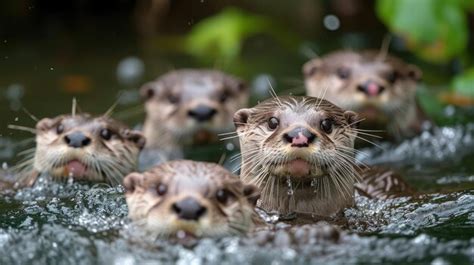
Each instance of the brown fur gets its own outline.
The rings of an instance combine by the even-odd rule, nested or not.
[[[353,146],[356,135],[357,115],[350,111],[345,111],[325,100],[312,97],[279,97],[267,100],[250,109],[241,109],[234,115],[234,121],[240,141],[242,156],[241,177],[244,182],[257,185],[262,191],[260,206],[266,210],[276,210],[284,214],[295,212],[308,213],[321,216],[332,216],[344,208],[353,204],[353,185],[357,178],[357,173],[354,169]],[[293,147],[283,140],[283,135],[297,126],[307,128],[316,136],[316,140],[308,146],[303,148]],[[288,166],[293,159],[304,159],[310,166],[309,175],[299,176],[289,175]],[[320,128],[320,123],[326,119],[330,119],[333,124],[331,133],[327,133]],[[269,128],[268,122],[271,117],[279,118],[279,126],[273,130]],[[289,196],[287,180],[290,180],[293,190],[293,195]]]
[[[79,114],[75,115],[61,115],[54,118],[45,118],[39,121],[36,126],[36,147],[31,150],[32,158],[26,157],[25,161],[13,168],[18,178],[17,186],[32,186],[39,174],[45,174],[59,180],[69,179],[65,167],[68,162],[75,160],[79,161],[86,166],[86,174],[76,180],[81,180],[119,184],[124,175],[136,170],[138,155],[145,144],[145,139],[140,132],[128,129],[128,127],[106,116],[94,117],[88,114]],[[64,138],[74,132],[81,132],[91,140],[89,145],[78,148],[69,147]],[[101,135],[106,129],[110,134],[110,139],[104,139]]]
[[[418,67],[408,64],[393,56],[386,56],[375,51],[356,52],[350,51],[338,51],[320,58],[312,59],[303,66],[306,90],[307,96],[323,97],[344,109],[356,111],[365,119],[363,123],[365,128],[386,130],[390,138],[401,139],[417,135],[421,129],[421,123],[427,119],[418,106],[416,98],[416,89],[422,74]],[[377,96],[368,96],[357,87],[371,80],[385,89]]]
[[[232,76],[216,70],[196,70],[184,69],[172,71],[151,82],[144,85],[141,89],[142,96],[146,98],[145,107],[147,115],[144,125],[144,133],[147,139],[147,148],[160,149],[171,152],[185,144],[205,143],[219,140],[217,134],[232,130],[232,114],[239,109],[246,106],[249,94],[247,86],[240,80]],[[216,113],[209,121],[199,122],[189,116],[189,112],[199,106],[204,106],[215,109]]]
[[[254,209],[259,194],[255,186],[243,184],[237,177],[219,165],[211,163],[182,160],[164,163],[143,173],[133,173],[124,178],[124,186],[126,190],[126,198],[129,209],[129,218],[154,236],[165,237],[173,235],[181,230],[199,237],[218,237],[226,235],[246,233],[254,228],[259,219]],[[173,209],[173,204],[187,198],[193,198],[206,208],[205,214],[197,220],[181,220]],[[225,203],[218,200],[217,195],[219,191],[225,191],[229,196]],[[167,190],[163,195],[156,191],[160,188]]]

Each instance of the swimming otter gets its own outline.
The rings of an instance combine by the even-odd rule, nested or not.
[[[344,109],[358,112],[364,120],[363,127],[373,129],[380,129],[387,131],[388,137],[397,140],[417,135],[421,131],[423,121],[428,120],[419,107],[416,98],[416,92],[417,86],[423,74],[418,67],[406,63],[395,57],[381,54],[375,51],[356,52],[352,51],[337,51],[320,58],[312,59],[303,66],[303,70],[305,81],[306,95],[316,97],[323,97]]]
[[[184,160],[164,163],[143,173],[131,173],[124,180],[124,186],[126,190],[126,199],[129,210],[129,216],[132,221],[155,237],[168,237],[181,232],[198,237],[218,237],[236,234],[242,234],[252,230],[260,220],[254,209],[259,193],[255,185],[246,185],[236,176],[217,164]]]
[[[264,101],[252,108],[239,110],[234,116],[234,121],[240,141],[242,154],[241,177],[244,182],[257,185],[262,191],[260,206],[266,210],[276,210],[283,214],[294,212],[310,213],[322,216],[329,216],[335,214],[341,209],[353,205],[354,184],[358,176],[354,168],[353,147],[357,132],[356,127],[359,121],[357,114],[351,111],[345,111],[325,100],[312,97],[278,97]]]
[[[145,144],[145,139],[141,132],[128,129],[128,127],[112,119],[106,115],[97,117],[85,113],[70,115],[61,115],[54,118],[44,118],[36,123],[36,146],[32,151],[32,159],[28,158],[13,169],[18,180],[17,186],[32,186],[40,174],[45,174],[57,180],[72,178],[76,180],[83,180],[97,182],[106,182],[112,184],[120,184],[125,175],[136,170],[138,155]]]
[[[261,201],[257,204],[267,211],[275,210],[284,215],[294,212],[324,217],[332,216],[344,208],[353,205],[354,185],[359,179],[364,180],[356,186],[358,193],[374,198],[387,198],[395,196],[397,191],[409,192],[408,186],[393,172],[356,165],[354,158],[354,141],[357,137],[358,115],[351,111],[345,111],[326,100],[312,97],[275,97],[262,102],[253,108],[239,110],[234,116],[234,120],[241,147],[241,177],[244,183],[254,184],[261,189]]]
[[[249,95],[248,88],[244,82],[232,76],[216,70],[199,70],[184,69],[168,72],[156,80],[143,85],[140,91],[145,100],[146,118],[143,130],[147,140],[146,149],[161,149],[168,153],[172,153],[179,149],[185,144],[193,144],[217,142],[219,133],[233,130],[232,116],[238,109],[246,106]]]

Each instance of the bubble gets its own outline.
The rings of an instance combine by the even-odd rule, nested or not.
[[[323,25],[324,23],[325,28],[331,31],[335,31],[335,30],[339,29],[340,25],[340,21],[339,18],[334,15],[330,14],[332,15],[326,15],[323,20]]]
[[[231,151],[235,150],[235,145],[232,143],[227,143],[226,145],[226,149],[227,151]]]
[[[145,69],[145,65],[143,61],[139,58],[135,56],[130,56],[121,60],[118,65],[116,71],[117,78],[120,84],[125,85],[132,85],[136,83],[140,80],[144,73]]]

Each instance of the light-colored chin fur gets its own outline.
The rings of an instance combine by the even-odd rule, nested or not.
[[[267,211],[277,211],[281,214],[285,215],[293,212],[311,214],[317,216],[331,216],[337,213],[344,208],[352,206],[354,202],[353,194],[354,194],[353,184],[357,178],[354,174],[353,176],[344,175],[348,180],[349,185],[344,188],[337,187],[336,182],[330,180],[331,176],[327,174],[320,176],[306,176],[300,179],[296,177],[274,176],[269,172],[265,177],[264,183],[255,183],[255,176],[257,173],[249,171],[254,165],[243,158],[242,173],[242,180],[246,183],[251,183],[256,185],[260,188],[262,196],[257,205]],[[291,184],[287,183],[289,179]]]

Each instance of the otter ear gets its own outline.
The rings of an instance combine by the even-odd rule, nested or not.
[[[304,64],[302,70],[305,77],[309,77],[315,74],[321,65],[322,64],[322,60],[317,58],[315,59],[313,59]]]
[[[124,135],[125,139],[126,139],[134,143],[138,146],[139,149],[143,149],[144,145],[145,147],[146,140],[145,136],[142,133],[142,132],[135,130],[125,130]]]
[[[349,126],[353,128],[358,128],[361,120],[359,119],[359,115],[356,113],[352,111],[345,111],[344,114],[344,116]]]
[[[123,181],[123,185],[125,189],[126,193],[133,193],[136,189],[137,187],[142,185],[144,177],[144,175],[136,172],[133,172],[126,176]]]
[[[142,85],[142,87],[140,89],[140,94],[141,96],[144,100],[148,100],[152,98],[156,93],[156,82],[149,82]]]
[[[38,121],[36,125],[36,129],[40,131],[45,131],[50,130],[54,123],[54,120],[49,118],[44,118],[39,121]]]
[[[246,124],[251,113],[252,112],[251,109],[247,108],[245,108],[238,110],[234,115],[233,120],[235,127],[238,128],[245,125]]]
[[[407,73],[408,77],[412,79],[413,80],[418,82],[422,80],[422,72],[417,66],[410,64],[407,67]]]
[[[250,184],[246,185],[244,185],[243,193],[246,197],[250,204],[254,205],[255,207],[258,200],[260,197],[260,192],[257,186]]]
[[[225,81],[227,86],[231,88],[233,91],[238,92],[243,92],[248,90],[248,86],[246,82],[242,80],[235,78],[226,78]]]

